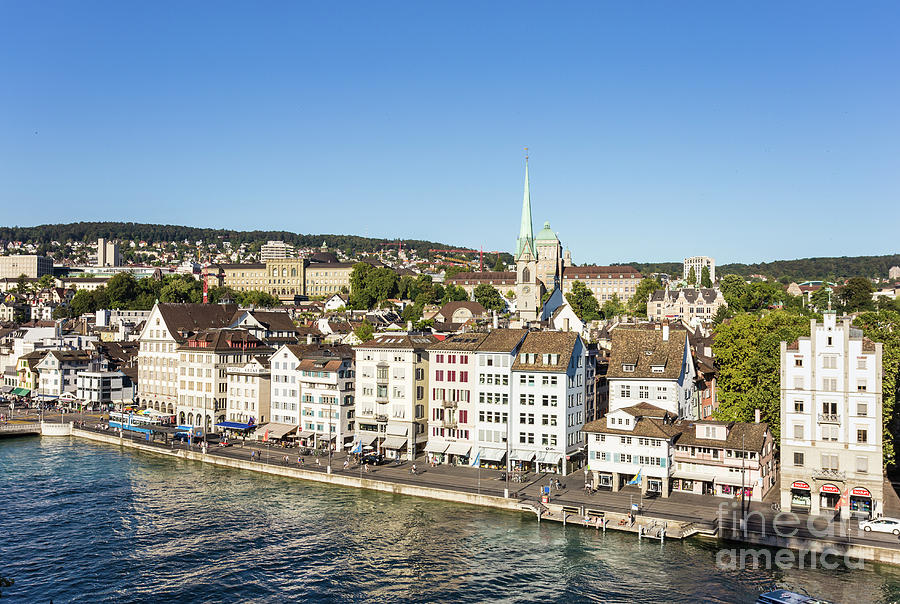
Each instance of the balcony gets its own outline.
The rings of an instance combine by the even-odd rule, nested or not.
[[[824,469],[821,468],[817,469],[812,469],[812,475],[813,479],[829,480],[842,481],[846,481],[846,472],[833,469]]]
[[[442,402],[442,407],[445,408],[456,408],[458,403],[454,401],[444,400]]]
[[[455,419],[444,419],[446,420],[442,420],[442,427],[445,428],[452,429],[456,429],[458,425],[458,421]]]
[[[376,414],[375,417],[375,421],[381,423],[387,423],[388,421],[388,415],[386,414]]]
[[[824,413],[820,413],[818,416],[818,423],[840,424],[840,417],[838,414]]]

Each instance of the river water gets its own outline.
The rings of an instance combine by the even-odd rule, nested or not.
[[[2,601],[21,602],[321,602],[528,602],[752,602],[759,591],[771,587],[773,581],[841,602],[892,602],[900,599],[900,568],[869,564],[862,570],[719,571],[716,567],[717,544],[698,540],[639,543],[635,536],[536,522],[533,515],[517,514],[266,476],[64,438],[24,437],[0,440],[0,575],[15,580],[14,587],[3,589]]]

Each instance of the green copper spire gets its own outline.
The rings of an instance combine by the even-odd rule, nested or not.
[[[528,170],[528,157],[526,153],[525,170],[525,180],[520,232],[517,242],[516,260],[526,251],[526,250],[533,255],[533,233],[531,207],[529,175]]]

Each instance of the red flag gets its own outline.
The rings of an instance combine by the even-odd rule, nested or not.
[[[267,442],[269,438],[269,430],[267,429],[264,434],[263,442]]]
[[[848,505],[849,486],[842,494],[837,504],[834,508],[836,512],[840,508]]]

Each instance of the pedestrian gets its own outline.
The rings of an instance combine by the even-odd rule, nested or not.
[[[365,463],[364,464],[364,469],[365,473],[369,473],[369,467],[367,462]]]
[[[349,461],[345,459],[343,463],[343,469],[346,471],[349,467]]]
[[[413,475],[417,475],[417,468],[415,463],[412,464],[411,472]]]
[[[302,457],[298,455],[297,461],[298,467],[302,465]]]
[[[320,460],[317,456],[316,461],[316,465],[319,466],[321,465]]]

